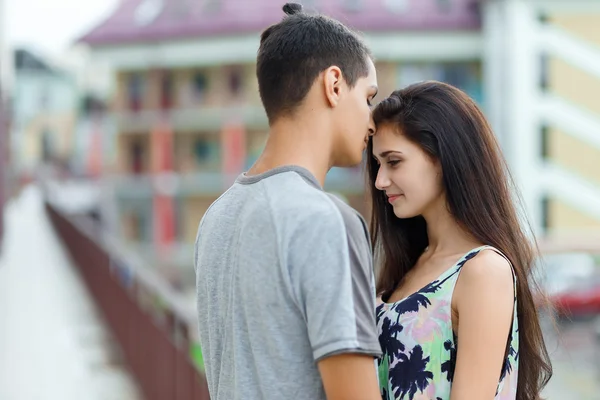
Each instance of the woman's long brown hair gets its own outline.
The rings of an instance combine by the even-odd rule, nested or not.
[[[495,247],[505,254],[512,263],[517,281],[516,288],[519,331],[519,360],[517,400],[538,400],[541,392],[552,376],[552,367],[543,337],[533,293],[537,288],[532,272],[537,253],[532,237],[523,228],[524,214],[517,213],[516,204],[520,204],[515,187],[495,136],[479,107],[463,92],[447,84],[430,81],[412,85],[394,92],[374,108],[373,117],[376,125],[390,123],[395,125],[400,133],[419,146],[431,157],[440,162],[448,210],[457,222],[480,242]],[[396,218],[384,192],[375,188],[378,166],[372,155],[373,145],[371,138],[368,147],[367,170],[372,204],[371,229],[373,251],[379,268],[377,287],[378,294],[385,298],[390,296],[410,269],[414,266],[428,244],[426,221],[420,216],[404,219]]]

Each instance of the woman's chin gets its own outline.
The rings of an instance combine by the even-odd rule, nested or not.
[[[393,206],[393,211],[396,217],[400,219],[407,219],[415,217],[420,214],[412,212],[404,207],[395,206],[394,208]]]

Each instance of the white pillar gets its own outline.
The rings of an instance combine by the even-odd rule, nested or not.
[[[506,29],[505,24],[506,19],[502,2],[498,1],[485,1],[482,16],[483,56],[484,111],[500,143],[504,147],[504,137],[506,129],[504,125],[505,103],[506,96],[504,83],[507,78],[506,74],[505,61],[508,43],[504,33]]]
[[[6,94],[6,90],[5,85],[7,80],[6,76],[7,72],[6,49],[6,38],[5,7],[4,0],[0,0],[0,101],[5,99]]]
[[[7,197],[7,185],[9,177],[8,168],[8,160],[6,160],[5,155],[8,154],[7,148],[9,144],[7,128],[8,128],[8,109],[7,111],[9,89],[8,88],[8,69],[10,65],[8,58],[8,53],[6,44],[6,27],[4,9],[5,11],[5,0],[0,0],[0,214],[3,214],[3,205]],[[0,243],[2,242],[3,230],[3,215],[0,215]]]
[[[6,0],[0,0],[0,87],[2,91],[1,95],[4,100],[7,100],[11,89],[13,76],[12,71],[12,53],[7,42],[7,22],[6,24],[7,17],[5,12],[6,8]]]
[[[539,98],[540,54],[536,39],[540,22],[537,17],[534,6],[526,0],[490,0],[485,4],[484,19],[484,34],[486,38],[485,51],[486,95],[489,100],[486,104],[489,117],[500,139],[506,157],[522,197],[528,219],[536,233],[540,233],[542,228],[541,191],[539,176],[541,169],[540,151],[541,147],[540,122],[536,112],[536,105]]]
[[[8,132],[4,132],[4,151],[8,151],[13,170],[20,160],[16,151],[18,142],[14,130],[15,123],[14,112],[14,104],[11,103],[11,99],[14,99],[14,83],[15,77],[13,52],[8,43],[7,23],[8,19],[7,10],[7,4],[9,0],[0,0],[0,100],[7,108],[4,112],[6,113],[5,117],[10,119],[10,127]],[[14,173],[11,178],[15,177]]]
[[[537,43],[537,32],[540,24],[533,5],[524,0],[505,0],[507,28],[506,34],[509,44],[507,58],[508,79],[506,83],[507,94],[506,103],[507,107],[506,126],[507,147],[510,155],[510,164],[512,171],[523,197],[529,219],[536,233],[540,233],[542,228],[541,189],[539,178],[541,171],[541,144],[540,123],[536,110],[536,105],[540,97],[539,89],[540,67],[540,52]]]

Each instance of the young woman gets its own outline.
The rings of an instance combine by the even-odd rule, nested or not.
[[[370,155],[367,164],[373,206],[371,229],[374,254],[379,265],[377,321],[383,354],[378,364],[383,399],[472,400],[536,400],[552,373],[532,294],[530,274],[535,255],[528,236],[523,230],[512,199],[514,194],[507,169],[494,135],[480,110],[470,98],[458,89],[439,82],[424,82],[396,91],[375,108],[373,116],[378,131],[370,138],[368,149]]]

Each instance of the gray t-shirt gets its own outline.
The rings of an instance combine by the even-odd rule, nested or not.
[[[343,353],[361,353],[378,357],[381,353],[375,321],[375,294],[372,260],[365,222],[356,211],[337,198],[324,192],[312,174],[305,169],[295,166],[285,166],[254,176],[240,175],[233,186],[213,203],[200,222],[195,249],[195,262],[200,340],[206,368],[206,376],[212,400],[257,399],[326,399],[316,362],[331,355]]]

